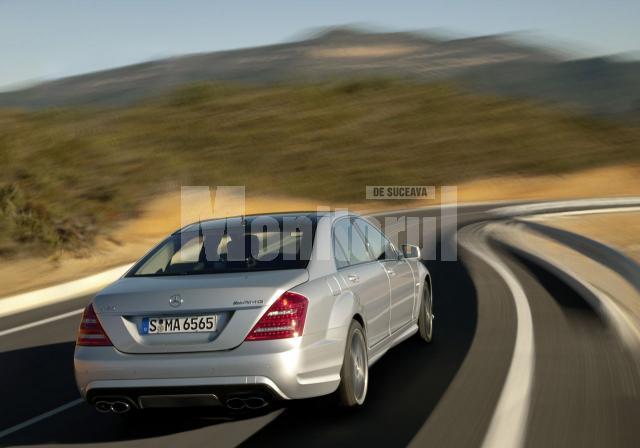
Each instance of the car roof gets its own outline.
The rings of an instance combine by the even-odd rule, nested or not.
[[[190,229],[190,227],[199,225],[208,224],[225,220],[230,219],[244,218],[247,219],[253,219],[261,217],[271,217],[279,220],[285,217],[296,216],[304,216],[314,220],[314,222],[323,217],[333,217],[332,221],[340,217],[350,216],[355,217],[362,217],[359,214],[348,211],[310,211],[292,211],[268,213],[261,213],[242,215],[237,215],[218,218],[214,218],[193,222],[184,226],[173,233],[176,234],[185,231],[197,230],[198,228]]]
[[[186,231],[196,230],[196,228],[190,229],[191,227],[196,226],[209,224],[229,219],[234,219],[243,218],[251,220],[262,217],[267,217],[274,218],[278,220],[287,217],[295,217],[302,216],[307,217],[315,221],[319,218],[331,215],[332,212],[328,211],[291,211],[289,212],[261,213],[242,215],[237,215],[219,218],[214,218],[190,223],[175,231],[174,234]]]

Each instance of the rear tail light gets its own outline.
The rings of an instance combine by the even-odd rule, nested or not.
[[[305,321],[308,303],[308,299],[302,295],[292,292],[284,292],[272,305],[256,324],[246,338],[246,340],[268,340],[290,338],[302,335]]]
[[[85,309],[82,318],[78,332],[76,342],[77,346],[111,346],[112,344],[101,325],[94,310],[93,305],[89,304]]]

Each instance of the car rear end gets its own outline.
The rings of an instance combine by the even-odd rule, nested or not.
[[[76,379],[82,395],[99,410],[105,412],[124,412],[132,408],[140,408],[223,405],[234,410],[259,408],[276,399],[301,398],[329,393],[336,387],[338,378],[323,377],[327,359],[334,359],[340,351],[339,344],[326,344],[327,331],[317,324],[307,327],[309,311],[319,305],[314,298],[331,294],[323,282],[310,282],[306,267],[311,254],[316,221],[314,217],[291,215],[298,220],[287,224],[285,216],[276,216],[264,224],[254,218],[240,218],[239,222],[213,221],[186,228],[170,237],[139,262],[126,276],[97,295],[85,311],[79,331],[75,355]]]

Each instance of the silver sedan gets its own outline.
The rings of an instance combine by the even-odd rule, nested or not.
[[[78,333],[75,354],[75,377],[83,397],[100,411],[117,413],[159,407],[223,406],[234,411],[263,408],[273,401],[308,398],[333,393],[345,407],[362,406],[367,393],[369,367],[392,347],[416,333],[427,342],[431,341],[433,324],[431,279],[416,246],[404,245],[399,252],[378,227],[358,215],[311,212],[248,216],[206,221],[189,225],[172,234],[133,266],[125,276],[98,294],[86,308]]]

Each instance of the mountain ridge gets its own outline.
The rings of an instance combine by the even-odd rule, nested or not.
[[[570,60],[553,51],[521,43],[503,35],[468,37],[450,39],[427,33],[407,32],[377,32],[349,27],[333,27],[300,40],[255,47],[181,55],[53,80],[20,90],[0,93],[0,107],[39,108],[77,106],[119,107],[131,104],[193,82],[214,81],[264,85],[294,82],[319,82],[338,79],[380,77],[426,82],[452,80],[472,89],[576,107],[595,114],[618,114],[640,113],[640,62],[618,61],[612,58],[597,58]]]

